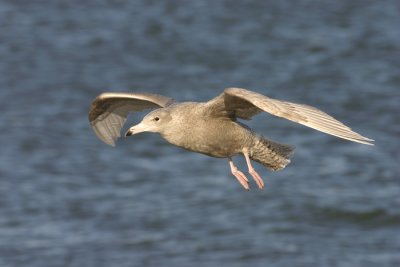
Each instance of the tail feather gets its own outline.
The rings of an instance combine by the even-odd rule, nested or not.
[[[279,143],[265,138],[261,136],[257,136],[255,145],[251,148],[250,158],[255,161],[259,163],[272,170],[277,171],[286,167],[290,162],[290,157],[293,155],[295,147],[291,145]]]

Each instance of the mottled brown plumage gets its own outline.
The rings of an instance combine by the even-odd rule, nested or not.
[[[107,144],[114,145],[129,112],[134,111],[139,111],[149,108],[157,108],[143,118],[142,122],[132,127],[126,133],[126,137],[141,132],[157,132],[170,143],[188,150],[219,158],[228,158],[232,173],[245,189],[249,189],[249,183],[247,177],[233,164],[232,157],[238,154],[244,155],[250,173],[261,190],[264,186],[264,182],[252,166],[250,160],[253,160],[272,170],[280,170],[290,163],[290,158],[294,150],[292,146],[278,143],[265,138],[255,133],[248,127],[236,121],[236,119],[249,119],[253,116],[263,111],[307,126],[332,135],[355,142],[371,145],[373,140],[362,136],[329,115],[313,107],[273,99],[248,90],[237,88],[227,88],[222,94],[207,102],[203,103],[192,102],[176,103],[170,98],[158,95],[147,94],[111,93],[104,93],[95,99],[89,113],[89,120],[97,136]]]

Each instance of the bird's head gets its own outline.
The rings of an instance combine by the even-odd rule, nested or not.
[[[131,127],[125,134],[126,137],[129,136],[143,132],[151,132],[160,133],[162,134],[168,127],[168,123],[170,122],[171,118],[170,112],[168,110],[164,108],[160,108],[160,109],[155,110],[146,115],[140,123]]]

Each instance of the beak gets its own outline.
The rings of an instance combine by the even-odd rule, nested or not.
[[[126,137],[133,135],[133,133],[130,128],[125,134],[125,138]]]
[[[143,132],[149,131],[148,127],[140,123],[136,125],[128,129],[129,130],[125,133],[125,137],[126,137],[137,134]]]

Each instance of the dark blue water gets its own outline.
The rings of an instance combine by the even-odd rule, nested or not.
[[[400,7],[398,1],[237,1],[31,1],[2,0],[0,4],[0,142],[0,267],[28,266],[32,267],[63,266],[393,266],[400,266],[400,139]],[[273,139],[296,145],[297,149],[292,162],[283,172],[271,173],[258,164],[255,169],[264,177],[266,188],[259,192],[253,183],[251,192],[244,191],[231,174],[227,161],[187,152],[169,145],[157,135],[143,134],[119,141],[116,148],[108,147],[96,138],[87,121],[87,112],[91,101],[102,91],[137,91],[164,94],[179,100],[208,100],[230,86],[248,88],[273,97],[316,106],[335,116],[365,136],[376,139],[376,147],[371,147],[340,140],[296,124],[263,114],[249,123],[255,130]],[[130,117],[130,124],[136,123],[144,114]],[[243,159],[236,158],[237,165],[245,169]]]

